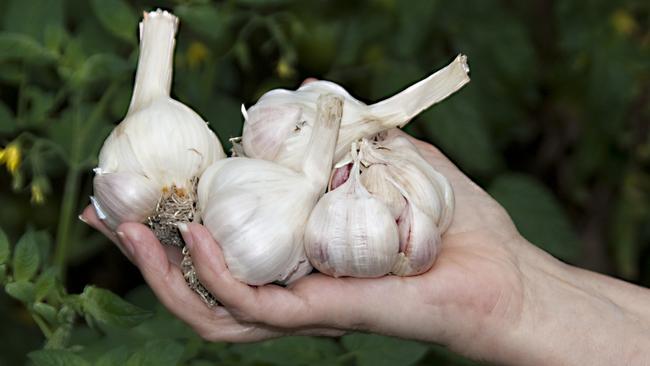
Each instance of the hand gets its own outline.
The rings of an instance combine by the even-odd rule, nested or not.
[[[431,164],[450,180],[456,194],[456,208],[453,223],[443,238],[441,251],[433,270],[416,277],[389,276],[377,279],[333,278],[318,274],[311,275],[286,288],[274,285],[250,287],[233,279],[228,272],[218,245],[202,225],[190,224],[183,234],[202,282],[224,305],[210,310],[186,285],[178,267],[179,256],[175,248],[163,247],[144,225],[131,223],[121,225],[118,229],[119,237],[103,225],[90,206],[82,215],[85,221],[111,238],[140,269],[146,280],[163,304],[172,312],[191,326],[207,340],[252,341],[288,334],[339,335],[348,330],[362,330],[442,343],[459,347],[477,343],[477,339],[468,339],[477,334],[484,334],[486,343],[492,337],[484,331],[486,323],[500,324],[504,329],[516,323],[521,314],[524,286],[518,270],[519,255],[525,245],[503,208],[472,182],[435,148],[430,145],[414,140],[421,152]]]
[[[334,278],[314,273],[285,288],[274,285],[251,287],[235,280],[228,271],[218,245],[203,226],[190,223],[183,231],[183,237],[191,253],[200,280],[223,305],[209,309],[186,284],[179,268],[180,254],[176,248],[162,246],[145,225],[132,223],[122,224],[114,234],[97,218],[91,206],[87,207],[80,218],[109,237],[139,269],[162,304],[208,341],[248,342],[286,335],[314,335],[337,336],[349,331],[366,331],[443,344],[469,357],[514,365],[569,365],[650,364],[650,291],[618,280],[563,264],[529,243],[519,235],[506,211],[434,147],[421,141],[413,140],[423,156],[451,182],[456,198],[456,207],[452,225],[442,238],[441,250],[434,266],[429,272],[415,277],[388,276],[376,279]]]

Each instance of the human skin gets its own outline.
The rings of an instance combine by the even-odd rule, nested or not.
[[[456,207],[452,225],[443,236],[440,253],[432,269],[422,275],[411,277],[387,276],[375,279],[333,278],[319,274],[310,274],[285,288],[274,284],[252,287],[238,281],[230,275],[218,245],[203,226],[196,224],[182,225],[181,230],[201,281],[221,303],[219,307],[209,308],[186,284],[178,266],[179,255],[175,248],[163,247],[147,227],[137,223],[124,223],[113,233],[99,220],[90,206],[85,209],[80,218],[112,239],[137,267],[160,301],[173,313],[192,327],[200,335],[209,341],[249,342],[287,335],[315,335],[338,336],[350,331],[370,332],[441,344],[470,358],[507,365],[650,365],[650,290],[562,263],[525,240],[517,231],[506,210],[466,176],[435,147],[413,139],[421,154],[451,182],[456,198]]]

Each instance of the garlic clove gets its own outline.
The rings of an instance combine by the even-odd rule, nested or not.
[[[439,228],[433,223],[432,218],[419,209],[417,205],[407,204],[404,209],[397,222],[399,230],[400,244],[399,256],[390,273],[401,276],[409,276],[421,274],[429,270],[433,265],[437,256],[441,240]]]
[[[305,250],[312,265],[320,271],[331,276],[376,277],[383,276],[389,272],[397,259],[399,240],[395,221],[389,209],[379,200],[371,195],[359,182],[358,163],[354,164],[352,176],[347,182],[322,197],[312,212],[305,230]]]
[[[304,256],[301,234],[305,223],[317,196],[301,175],[289,169],[267,161],[241,158],[232,158],[218,162],[207,170],[199,182],[198,192],[199,206],[204,224],[221,246],[229,269],[235,278],[252,285],[260,285],[289,278],[293,273],[287,273],[288,269],[297,268]]]
[[[360,177],[361,182],[368,191],[375,197],[381,200],[389,209],[394,218],[398,219],[406,205],[406,200],[400,192],[394,185],[389,182],[389,177],[391,176],[388,166],[381,164],[374,164],[364,170]]]
[[[288,285],[293,283],[299,279],[307,275],[312,272],[313,268],[306,256],[306,255],[303,251],[299,257],[297,265],[293,267],[288,267],[288,271],[284,277],[278,280],[278,283]]]
[[[262,105],[252,108],[246,113],[243,134],[247,138],[242,140],[242,145],[247,156],[268,156],[270,161],[276,157],[282,147],[282,143],[293,129],[299,128],[299,123],[302,116],[302,108],[297,104],[288,104],[284,105]]]
[[[95,189],[95,196],[93,200],[97,210],[103,214],[104,220],[108,227],[114,230],[123,222],[143,222],[150,216],[160,197],[161,185],[141,175],[125,172],[121,173],[100,173],[95,176],[93,182]]]
[[[371,164],[385,164],[390,172],[391,179],[393,179],[405,188],[413,198],[412,203],[418,205],[420,209],[424,211],[435,219],[441,233],[445,232],[451,223],[454,211],[454,197],[453,190],[448,180],[424,159],[414,144],[394,129],[380,135],[375,142],[364,141],[360,146],[366,160]]]
[[[290,283],[311,272],[311,268],[306,259],[303,240],[306,222],[319,197],[325,190],[329,173],[333,162],[332,158],[341,117],[342,103],[340,98],[326,95],[319,98],[315,122],[308,150],[302,157],[301,170],[297,171],[270,161],[238,157],[217,161],[204,172],[199,181],[198,190],[199,209],[205,226],[222,248],[227,265],[233,276],[243,282],[253,285],[260,285],[276,281]]]

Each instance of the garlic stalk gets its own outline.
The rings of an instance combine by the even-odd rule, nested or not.
[[[344,88],[330,81],[315,81],[304,85],[294,91],[279,89],[269,91],[247,110],[242,106],[242,110],[245,120],[242,138],[243,149],[246,156],[278,162],[278,163],[299,171],[301,158],[307,148],[316,113],[315,103],[319,95],[327,93],[338,95],[344,99],[344,110],[334,158],[337,163],[349,152],[352,142],[391,128],[403,126],[418,114],[432,105],[443,100],[469,82],[468,69],[466,56],[460,54],[452,63],[394,96],[372,105],[367,105],[351,96]]]
[[[197,179],[210,164],[225,157],[220,142],[201,117],[190,108],[170,97],[175,39],[178,22],[177,17],[167,11],[158,10],[144,14],[140,27],[140,52],[132,99],[126,116],[107,138],[100,152],[98,166],[95,170],[93,203],[98,215],[113,230],[122,222],[148,222],[160,240],[166,244],[183,245],[175,223],[192,221],[194,217]]]
[[[279,164],[265,160],[237,157],[218,161],[208,168],[202,176],[198,186],[199,208],[204,224],[221,247],[229,269],[235,278],[252,285],[260,285],[276,281],[289,283],[309,273],[312,269],[305,255],[303,240],[305,224],[315,204],[326,188],[333,161],[333,155],[342,113],[342,101],[340,97],[328,95],[318,97],[316,116],[310,134],[309,143],[301,162],[299,172]]]
[[[335,169],[330,180],[330,191],[319,202],[310,216],[305,234],[306,253],[313,265],[324,273],[336,276],[375,277],[390,273],[403,276],[416,275],[427,271],[433,264],[437,255],[441,236],[451,223],[454,207],[454,196],[449,182],[423,158],[412,143],[393,129],[375,136],[373,140],[365,139],[360,142],[358,155],[352,148],[353,163]]]

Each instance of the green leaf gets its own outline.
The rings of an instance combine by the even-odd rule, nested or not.
[[[127,361],[126,366],[173,366],[177,365],[183,355],[183,347],[179,344],[171,340],[155,340],[148,342],[140,349],[133,354]]]
[[[35,295],[34,284],[28,281],[18,281],[14,282],[11,282],[5,285],[5,290],[7,294],[20,301],[24,303],[30,303],[34,301]]]
[[[45,33],[43,43],[45,47],[53,52],[58,53],[61,51],[63,45],[67,40],[69,36],[65,29],[62,25],[55,25],[51,24],[46,26],[44,32]]]
[[[6,271],[7,271],[6,265],[5,264],[1,264],[0,267],[0,284],[4,284],[5,281],[7,277]]]
[[[25,118],[30,126],[38,126],[46,121],[51,110],[54,106],[55,102],[54,94],[45,91],[35,86],[26,86],[23,92],[25,98],[31,106],[27,112],[28,116]]]
[[[6,105],[0,100],[0,134],[7,134],[11,133],[15,130],[16,126],[15,120],[12,113]]]
[[[296,0],[236,0],[235,2],[242,5],[246,5],[254,7],[262,7],[273,6],[284,5],[292,2]]]
[[[14,279],[18,281],[27,280],[31,280],[38,270],[40,258],[39,248],[36,241],[36,232],[29,230],[20,238],[14,250],[13,261],[12,263]]]
[[[421,115],[422,120],[410,122],[418,126],[408,126],[412,128],[421,128],[428,132],[435,144],[464,170],[473,174],[487,175],[495,170],[502,164],[500,156],[496,151],[491,137],[481,113],[474,103],[468,101],[469,91],[463,90],[437,105]]]
[[[39,315],[43,317],[47,322],[51,324],[56,323],[57,317],[57,309],[50,305],[45,303],[40,302],[36,302],[33,306],[33,310]]]
[[[58,272],[55,268],[52,267],[41,273],[35,283],[35,292],[36,300],[39,301],[46,297],[54,287],[56,280],[57,280]]]
[[[118,296],[107,290],[94,287],[95,286],[87,286],[81,296],[83,310],[100,322],[111,325],[122,327],[132,327],[151,317],[152,313],[129,303]]]
[[[67,347],[69,343],[72,329],[72,323],[67,323],[59,326],[48,340],[45,346],[46,349],[63,349]]]
[[[9,258],[10,254],[10,246],[9,241],[4,231],[0,227],[0,264],[2,264],[6,263]]]
[[[35,366],[88,366],[91,364],[79,356],[67,350],[41,350],[30,352],[28,355],[29,359],[33,362]]]
[[[31,37],[22,34],[12,33],[0,33],[0,62],[9,61],[22,61],[37,64],[47,63],[56,59],[56,54],[44,47]]]
[[[228,26],[231,19],[231,14],[224,9],[220,9],[214,4],[200,4],[191,6],[185,5],[181,5],[174,9],[178,15],[189,28],[210,40],[219,41],[223,40],[224,33],[228,31]],[[229,33],[224,35],[229,38]]]
[[[60,323],[70,323],[74,321],[75,315],[75,311],[72,306],[64,305],[59,310],[57,316],[57,321]]]
[[[110,54],[95,54],[88,58],[78,70],[74,72],[72,79],[74,82],[79,84],[92,82],[102,80],[110,80],[127,74],[124,72],[130,69],[130,68],[127,62],[117,56]]]
[[[4,14],[4,29],[11,32],[22,33],[30,36],[38,40],[41,40],[48,35],[47,31],[51,26],[63,27],[64,19],[64,11],[63,0],[49,0],[45,1],[39,0],[11,0]]]
[[[0,69],[0,81],[13,85],[19,85],[25,78],[28,72],[24,67],[24,65],[17,63],[4,63]],[[2,58],[0,55],[0,59]]]
[[[349,351],[355,354],[358,366],[401,366],[414,365],[426,354],[428,347],[418,342],[383,336],[363,334],[352,334],[341,337],[341,341],[344,347]]]
[[[310,337],[286,337],[253,344],[237,345],[232,346],[231,350],[239,355],[244,363],[249,364],[261,363],[266,364],[287,366],[300,365],[313,365],[319,362],[326,364],[332,364],[334,358],[341,354],[341,349],[334,341],[330,339]]]
[[[96,361],[95,366],[108,366],[125,365],[129,357],[129,349],[125,346],[119,346],[121,347],[114,348],[105,353]]]
[[[532,177],[520,174],[510,174],[501,175],[490,185],[488,192],[508,211],[521,234],[530,241],[554,255],[564,260],[573,261],[577,259],[579,252],[579,245],[578,240],[564,211],[554,195],[543,184]]]
[[[92,0],[92,9],[102,25],[112,34],[119,38],[131,43],[136,40],[135,33],[137,28],[138,20],[132,7],[126,2],[122,0]]]

